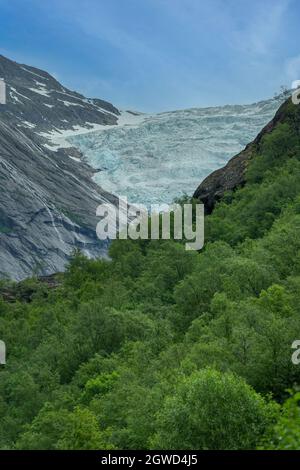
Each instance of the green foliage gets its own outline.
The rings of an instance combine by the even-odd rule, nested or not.
[[[56,450],[87,450],[106,449],[105,438],[104,434],[100,431],[96,417],[88,409],[77,407],[71,412],[67,410],[55,410],[47,403],[25,432],[17,444],[16,448],[30,450],[41,450],[45,449]]]
[[[260,450],[300,450],[300,409],[299,405],[300,397],[300,393],[297,392],[285,401],[282,407],[282,410],[278,420],[263,442],[262,446],[259,447]]]
[[[7,234],[12,232],[12,229],[9,227],[4,226],[0,226],[0,233]]]
[[[276,415],[276,405],[267,402],[240,378],[228,373],[223,374],[212,369],[203,369],[182,380],[178,385],[173,395],[166,398],[162,409],[157,415],[157,432],[152,442],[153,448],[170,449],[198,449],[202,450],[235,449],[251,449],[255,447],[258,437],[270,426]]]

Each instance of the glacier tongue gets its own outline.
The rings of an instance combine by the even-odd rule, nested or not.
[[[209,108],[199,108],[149,115],[140,115],[126,121],[124,114],[119,121],[119,125],[107,127],[97,131],[68,138],[71,143],[80,149],[90,164],[97,170],[93,179],[104,189],[116,195],[127,196],[130,203],[142,203],[147,205],[164,202],[170,203],[177,197],[183,194],[191,195],[199,184],[208,174],[226,164],[229,159],[243,149],[247,143],[253,140],[265,125],[270,121],[285,98],[279,97],[250,105],[237,105]]]

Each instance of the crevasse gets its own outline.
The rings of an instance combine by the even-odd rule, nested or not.
[[[94,177],[95,181],[104,189],[114,194],[128,197],[129,202],[149,205],[154,203],[171,202],[177,197],[184,194],[191,195],[199,184],[208,174],[224,165],[233,156],[243,149],[273,117],[276,111],[285,98],[279,97],[249,105],[237,105],[209,108],[197,108],[150,115],[140,115],[133,119],[121,119],[120,125],[108,127],[88,134],[75,136],[68,139],[72,144],[77,146],[91,165],[98,170]]]

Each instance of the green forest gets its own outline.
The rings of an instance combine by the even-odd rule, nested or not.
[[[17,284],[1,280],[1,289],[12,289],[16,301],[0,300],[0,337],[7,344],[7,364],[0,367],[0,449],[232,449],[300,449],[300,414],[299,401],[300,367],[292,363],[292,344],[300,335],[300,110],[288,100],[282,108],[285,116],[272,132],[265,134],[247,168],[245,186],[225,195],[205,221],[205,248],[198,253],[186,251],[184,243],[176,241],[116,240],[110,246],[110,260],[88,260],[79,252],[75,252],[65,273],[57,275],[58,287],[52,290],[35,277]],[[32,292],[30,301],[24,300],[24,292]]]

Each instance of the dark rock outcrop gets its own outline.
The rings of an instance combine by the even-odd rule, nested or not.
[[[37,291],[45,297],[47,297],[50,292],[57,289],[62,286],[62,281],[60,273],[56,273],[48,276],[43,276],[32,279],[27,284],[27,280],[16,283],[6,283],[5,287],[0,286],[0,300],[1,298],[5,301],[11,303],[19,302],[30,303]]]

